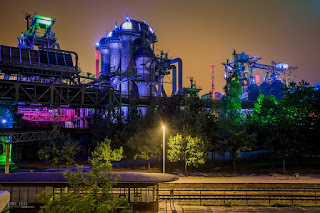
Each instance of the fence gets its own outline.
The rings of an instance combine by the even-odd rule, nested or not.
[[[320,204],[320,187],[292,188],[244,188],[232,187],[228,188],[200,187],[159,187],[159,198],[162,200],[170,200],[170,202],[177,202],[187,204],[212,205],[240,205],[277,206],[316,206]]]

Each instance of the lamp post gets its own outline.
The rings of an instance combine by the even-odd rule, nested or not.
[[[162,126],[163,132],[163,173],[165,173],[165,126]]]

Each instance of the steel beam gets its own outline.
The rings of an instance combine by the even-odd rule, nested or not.
[[[59,132],[50,130],[52,131],[22,131],[24,132],[16,131],[17,132],[11,131],[6,131],[0,132],[0,137],[7,137],[11,139],[5,144],[24,142],[29,142],[33,141],[51,139],[56,138],[59,134]]]
[[[5,174],[9,173],[9,156],[10,150],[9,143],[5,143],[6,154],[5,169]]]
[[[46,105],[68,105],[72,107],[82,107],[103,108],[110,103],[110,94],[112,97],[111,101],[115,102],[115,103],[119,102],[117,97],[114,92],[110,87],[106,87],[101,85],[85,85],[79,86],[71,85],[49,84],[33,82],[29,82],[4,80],[0,80],[0,102],[9,103],[23,102],[24,103],[38,103]]]
[[[5,174],[9,173],[9,162],[10,148],[9,146],[11,143],[28,142],[40,140],[52,139],[57,137],[59,134],[59,132],[55,131],[35,131],[21,132],[17,132],[3,131],[5,132],[0,132],[0,137],[5,137],[9,138],[9,141],[4,143],[5,145],[6,154],[5,169]]]

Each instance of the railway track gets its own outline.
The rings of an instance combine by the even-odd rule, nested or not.
[[[159,196],[160,200],[167,200],[189,204],[212,205],[252,205],[275,206],[293,206],[297,205],[304,206],[302,205],[315,206],[320,205],[320,187],[315,185],[299,187],[299,185],[285,185],[281,187],[276,185],[260,184],[260,187],[249,186],[246,183],[246,186],[232,185],[221,187],[207,186],[203,185],[202,187],[196,186],[160,186],[159,191]]]

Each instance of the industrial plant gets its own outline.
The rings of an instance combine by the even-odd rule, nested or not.
[[[0,76],[1,128],[13,129],[9,132],[2,132],[1,139],[7,145],[1,157],[6,158],[7,172],[10,159],[9,151],[12,143],[39,140],[54,137],[52,131],[38,133],[35,129],[63,129],[92,128],[95,118],[113,116],[115,112],[124,118],[128,115],[129,104],[133,98],[142,114],[146,112],[146,106],[150,104],[154,98],[167,98],[167,93],[164,89],[164,83],[172,84],[171,96],[188,94],[188,90],[182,86],[182,62],[180,58],[169,59],[168,54],[161,51],[156,55],[154,45],[157,41],[157,37],[152,28],[142,21],[131,19],[128,15],[124,22],[109,32],[96,45],[96,72],[94,76],[81,70],[78,64],[79,58],[77,52],[61,49],[54,32],[52,30],[55,20],[45,16],[25,14],[26,30],[21,36],[17,37],[18,47],[0,45]],[[34,131],[16,132],[22,127],[33,128]],[[111,112],[111,107],[117,111]]]
[[[167,54],[162,53],[157,56],[154,50],[154,45],[157,41],[157,38],[151,27],[144,22],[132,19],[127,16],[126,21],[119,26],[115,23],[115,29],[109,32],[95,45],[100,54],[96,54],[96,75],[97,81],[104,82],[108,82],[111,87],[118,93],[121,98],[129,98],[136,95],[139,99],[149,99],[153,97],[167,97],[167,93],[164,89],[164,76],[172,74],[172,95],[178,95],[182,94],[182,60],[179,58],[169,60]],[[178,92],[177,89],[177,76],[175,63],[178,63]],[[122,105],[123,114],[127,114],[128,108]],[[99,61],[99,55],[101,55],[101,72],[98,67]],[[144,111],[143,107],[139,108]]]
[[[106,31],[105,37],[95,44],[96,75],[82,71],[79,66],[79,58],[77,52],[61,49],[54,32],[52,30],[55,20],[45,16],[25,14],[26,31],[17,38],[18,47],[0,45],[0,120],[0,128],[12,129],[10,131],[2,132],[0,136],[2,141],[6,146],[1,157],[6,160],[6,172],[9,171],[10,154],[9,150],[12,143],[25,142],[53,138],[56,131],[37,131],[37,129],[66,129],[91,128],[96,118],[112,117],[116,114],[124,118],[130,113],[129,106],[133,99],[141,114],[145,114],[147,107],[155,99],[162,100],[174,96],[180,96],[198,95],[201,89],[191,76],[189,86],[183,87],[183,77],[182,60],[178,58],[171,58],[162,51],[156,52],[154,47],[157,40],[157,36],[151,27],[144,21],[135,20],[127,16],[124,22],[119,25],[115,24],[114,29]],[[280,88],[288,83],[290,74],[295,68],[286,64],[273,62],[271,66],[258,63],[261,58],[233,52],[233,62],[222,63],[225,67],[225,79],[235,72],[238,74],[243,90],[242,100],[255,101],[259,94],[275,95],[278,100],[282,94]],[[210,99],[221,100],[222,94],[215,91],[214,80],[214,66],[211,66],[212,92],[204,96]],[[259,75],[254,75],[254,69],[261,69],[266,70],[266,74],[261,81]],[[15,131],[22,127],[33,128],[33,131]],[[165,84],[171,84],[171,91],[165,91]]]
[[[320,29],[320,0],[298,1],[287,0],[279,1],[167,1],[8,1],[2,1],[0,44],[0,213],[41,212],[99,213],[112,212],[268,212],[320,212],[320,89],[317,59],[320,55],[318,49]]]
[[[26,15],[27,31],[22,35],[18,37],[18,47],[12,47],[1,45],[0,59],[1,63],[1,102],[11,105],[17,105],[17,113],[21,115],[21,120],[35,126],[52,126],[55,121],[59,122],[61,127],[72,128],[87,128],[90,124],[89,118],[95,113],[105,114],[105,106],[112,103],[119,108],[119,112],[125,116],[128,112],[127,104],[130,98],[135,97],[141,100],[140,109],[143,113],[144,108],[152,97],[168,97],[164,88],[164,83],[172,83],[172,90],[171,95],[183,95],[182,80],[182,62],[181,58],[169,59],[167,54],[161,52],[157,56],[154,51],[154,44],[158,40],[152,29],[144,22],[128,18],[119,26],[115,24],[115,29],[111,31],[96,44],[97,58],[96,77],[91,77],[90,73],[81,72],[78,63],[78,55],[74,52],[61,49],[52,30],[55,20],[35,14],[31,20],[30,15]],[[165,82],[164,77],[171,74],[171,82]],[[101,71],[99,68],[101,60]]]
[[[269,65],[258,63],[258,61],[262,59],[261,57],[253,56],[252,57],[244,53],[238,54],[234,50],[233,57],[233,61],[229,62],[229,59],[225,63],[221,63],[225,66],[225,71],[224,78],[226,79],[236,72],[239,77],[240,83],[242,87],[242,101],[256,101],[258,96],[262,94],[266,96],[273,95],[278,100],[280,99],[283,92],[281,89],[289,85],[291,73],[298,67],[293,67],[283,63],[277,63],[273,61],[271,65]],[[255,69],[265,70],[265,75],[260,77],[260,74],[254,74]]]

